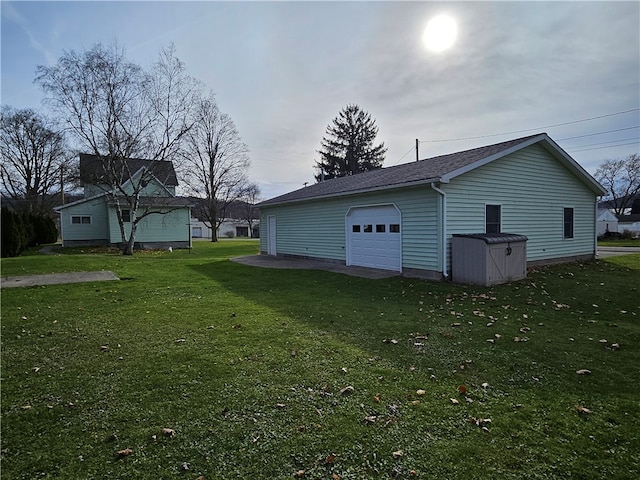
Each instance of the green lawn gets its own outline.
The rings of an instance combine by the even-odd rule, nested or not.
[[[535,478],[640,478],[640,255],[536,269],[522,282],[489,288],[397,278],[372,281],[328,272],[264,269],[232,263],[229,257],[257,252],[256,241],[197,242],[193,251],[144,253],[129,257],[89,250],[54,256],[34,255],[2,260],[2,275],[109,269],[122,281],[2,290],[2,479],[169,478],[204,479]],[[116,452],[127,449],[131,454],[120,458]]]
[[[640,239],[624,239],[602,240],[598,240],[598,246],[621,247],[640,247]]]

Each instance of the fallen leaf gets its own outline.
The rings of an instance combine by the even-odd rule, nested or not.
[[[463,384],[457,388],[457,389],[460,394],[465,395],[467,394],[467,387]]]
[[[334,473],[332,475],[332,479],[335,480],[340,480],[341,477],[338,474]]]
[[[340,390],[340,394],[345,396],[353,394],[355,390],[353,386],[346,386]]]
[[[416,393],[418,396],[422,396],[426,394],[426,391],[422,389],[420,389],[416,391]]]
[[[126,457],[132,454],[133,453],[132,449],[128,448],[122,450],[120,450],[116,452],[116,455],[121,458]]]
[[[373,415],[371,416],[366,416],[364,420],[365,422],[365,424],[372,424],[376,422],[377,418],[377,416]]]
[[[305,476],[305,471],[303,470],[299,470],[293,475],[297,478],[301,478]]]
[[[450,398],[450,402],[453,404],[459,404],[459,401],[458,400],[454,398]]]
[[[40,370],[40,367],[36,367],[38,366],[34,367],[33,366],[32,370],[35,374],[36,373]]]
[[[342,373],[346,374],[348,370],[347,369],[346,367],[342,367],[341,370]]]
[[[587,415],[592,413],[591,410],[590,410],[583,406],[579,405],[575,407],[577,408],[576,409],[579,414],[582,414]]]
[[[324,461],[324,464],[329,464],[334,463],[335,459],[336,459],[337,455],[333,453],[332,453],[326,457]]]
[[[33,407],[30,405],[25,405],[20,408],[23,410],[29,410]]]
[[[610,345],[610,348],[614,350],[618,350],[620,347],[621,346],[617,343],[614,343]]]
[[[287,406],[286,405],[282,403],[278,403],[274,406],[279,409],[283,409]]]
[[[109,350],[109,349],[108,345],[103,345],[101,346],[100,347],[101,351],[105,352]]]
[[[162,434],[166,435],[164,436],[172,437],[176,435],[176,431],[170,428],[163,428],[162,430]]]
[[[393,452],[392,451],[392,455],[394,459],[398,459],[403,457],[404,456],[404,452],[402,450],[398,450]]]
[[[576,374],[581,375],[590,375],[591,373],[591,371],[587,369],[581,369],[576,371]]]
[[[481,384],[481,386],[483,389],[487,389],[489,386],[490,385],[486,382],[485,382]]]

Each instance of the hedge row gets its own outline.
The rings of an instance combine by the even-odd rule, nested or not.
[[[42,244],[55,243],[58,237],[58,232],[54,222],[50,217],[28,214],[20,215],[10,210],[6,207],[2,207],[1,212],[1,224],[2,232],[1,257],[11,257],[20,255],[26,248]]]

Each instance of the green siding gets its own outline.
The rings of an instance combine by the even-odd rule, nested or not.
[[[451,265],[450,239],[453,234],[485,233],[485,204],[501,204],[501,231],[527,235],[527,261],[540,261],[592,255],[595,249],[595,212],[596,196],[589,187],[539,145],[535,144],[463,174],[439,186],[446,193],[447,229],[447,271]],[[294,255],[323,258],[345,261],[345,217],[350,207],[373,205],[394,204],[402,214],[402,268],[442,272],[440,215],[443,207],[442,196],[426,184],[421,186],[280,205],[261,207],[260,245],[262,253],[268,251],[268,216],[276,216],[277,242],[277,255]],[[563,210],[566,206],[574,209],[574,239],[563,239]]]
[[[93,241],[104,242],[108,241],[107,214],[107,208],[102,197],[72,205],[60,211],[61,235],[64,241]],[[91,224],[71,224],[71,217],[78,215],[91,217]]]
[[[345,222],[349,208],[354,207],[393,204],[401,211],[403,225],[401,231],[402,238],[403,268],[410,268],[436,270],[438,266],[438,236],[436,203],[437,197],[434,191],[427,186],[414,188],[312,201],[286,205],[261,208],[260,235],[260,247],[262,252],[267,252],[268,232],[268,216],[276,215],[276,236],[277,254],[325,258],[344,262],[346,258],[345,243]]]
[[[534,145],[464,174],[441,187],[447,194],[447,236],[458,233],[484,233],[485,204],[502,204],[502,231],[526,235],[529,239],[527,243],[527,261],[534,261],[593,254],[595,238],[595,206],[596,198],[591,190],[566,168],[554,159],[540,145]],[[563,207],[574,207],[574,239],[563,240]]]
[[[137,226],[135,238],[135,242],[159,242],[190,241],[190,214],[188,208],[182,208],[173,211],[161,210],[168,213],[152,214],[142,219]],[[122,240],[115,207],[109,207],[109,227],[110,243],[116,243],[121,242]],[[127,222],[125,225],[127,237],[130,232],[131,224]]]

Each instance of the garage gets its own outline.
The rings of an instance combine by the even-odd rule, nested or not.
[[[402,271],[401,250],[401,216],[399,210],[393,205],[384,205],[380,206],[356,207],[350,209],[347,215],[347,233],[346,237],[347,265],[366,267],[397,271]]]

